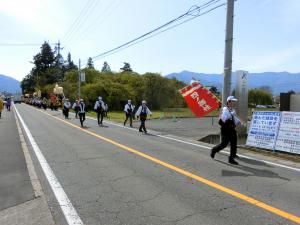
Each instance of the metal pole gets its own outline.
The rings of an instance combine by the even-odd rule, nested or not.
[[[222,101],[222,105],[225,106],[227,97],[230,95],[231,80],[232,66],[232,52],[233,32],[233,27],[234,7],[234,0],[227,0],[227,10],[226,27],[225,46],[224,67],[224,75],[223,86]]]
[[[79,63],[78,78],[78,97],[80,100],[81,96],[81,61],[79,58]]]

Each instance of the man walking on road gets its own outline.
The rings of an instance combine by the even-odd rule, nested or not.
[[[142,104],[137,111],[136,114],[137,117],[140,117],[141,124],[139,130],[139,132],[143,132],[143,130],[146,134],[147,132],[145,125],[145,122],[147,118],[147,115],[151,115],[152,114],[148,107],[147,107],[145,99],[144,101],[143,99]]]
[[[11,98],[7,98],[6,105],[7,111],[10,111],[11,103]]]
[[[66,120],[67,119],[68,119],[69,114],[69,110],[71,107],[71,102],[70,104],[69,99],[65,99],[63,109],[64,115]]]
[[[221,143],[217,145],[211,149],[211,155],[210,153],[211,158],[214,158],[216,153],[220,151],[225,148],[228,144],[230,141],[230,150],[229,163],[233,164],[234,165],[238,165],[238,163],[233,159],[236,157],[237,147],[237,134],[236,129],[235,129],[237,125],[241,124],[241,122],[237,116],[235,110],[233,109],[234,105],[237,100],[234,96],[229,96],[227,99],[227,106],[222,108],[222,112],[220,116],[219,123],[221,126]]]
[[[72,108],[74,109],[75,113],[75,118],[77,119],[78,118],[79,104],[79,100],[76,100],[73,105]]]
[[[79,103],[79,108],[78,113],[81,125],[81,127],[83,127],[83,123],[85,120],[85,104],[82,98]]]
[[[125,105],[124,110],[126,118],[125,117],[124,126],[125,126],[128,119],[129,117],[130,121],[130,127],[134,127],[132,125],[133,114],[134,110],[134,105],[131,104],[131,100],[128,100],[128,103]]]
[[[4,103],[2,97],[0,97],[0,119],[1,117],[2,111],[4,107]]]
[[[94,109],[97,113],[98,125],[102,126],[103,119],[106,108],[104,101],[103,101],[101,96],[99,96],[97,101],[95,102]]]

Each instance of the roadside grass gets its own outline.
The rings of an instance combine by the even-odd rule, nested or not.
[[[195,116],[191,111],[189,108],[165,108],[165,109],[154,111],[152,111],[152,116],[147,118],[149,119],[165,119],[186,118],[195,118]],[[107,119],[118,122],[123,122],[125,118],[125,116],[124,112],[120,111],[110,111],[106,114],[108,115]],[[278,111],[278,109],[274,108],[254,108],[254,111]],[[218,117],[220,111],[217,108],[217,110],[211,112],[205,117]],[[95,111],[90,111],[86,114],[89,116],[95,117],[96,119],[97,115]],[[248,120],[251,120],[252,116],[252,108],[248,108]]]
[[[152,116],[147,118],[149,119],[158,119],[187,118],[195,118],[195,115],[191,112],[189,108],[170,108],[172,109],[167,108],[169,109],[164,109],[156,111],[152,111]],[[125,118],[125,113],[121,111],[109,111],[107,114],[107,119],[118,122],[123,122]],[[210,117],[214,116],[212,117],[218,116],[219,112],[217,109],[206,116]],[[91,116],[96,118],[97,116],[96,112],[92,111],[91,111],[86,114],[89,116]]]

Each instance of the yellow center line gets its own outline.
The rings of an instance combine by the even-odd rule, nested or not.
[[[62,122],[80,130],[97,138],[100,139],[127,151],[140,156],[158,164],[169,169],[177,172],[209,186],[213,188],[228,194],[232,196],[245,201],[251,204],[266,210],[272,213],[297,223],[300,224],[300,217],[297,216],[284,211],[253,198],[240,193],[231,189],[199,176],[180,168],[163,161],[151,156],[129,147],[119,143],[111,139],[102,136],[82,128],[72,123],[62,119],[54,116],[48,113],[38,110],[39,111],[45,114]]]

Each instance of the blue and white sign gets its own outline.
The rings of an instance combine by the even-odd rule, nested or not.
[[[275,147],[276,151],[277,150],[294,153],[299,154],[300,154],[300,112],[282,112],[282,116],[279,130]]]
[[[253,113],[253,114],[250,127],[248,134],[246,145],[256,147],[274,150],[280,123],[281,119],[281,112],[275,112],[263,111],[265,112],[259,111],[257,111]]]

